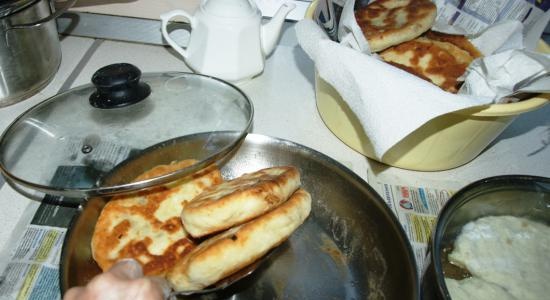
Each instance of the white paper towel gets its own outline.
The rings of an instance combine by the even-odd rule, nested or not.
[[[465,75],[465,81],[459,92],[473,96],[480,99],[483,98],[490,99],[496,103],[506,102],[509,101],[505,96],[521,91],[550,92],[550,84],[543,86],[534,86],[535,82],[541,83],[542,81],[530,81],[537,78],[541,79],[545,78],[550,79],[550,55],[543,54],[525,50],[512,49],[492,55],[473,61],[469,67]]]
[[[550,56],[524,50],[523,24],[517,21],[507,21],[496,24],[471,37],[471,41],[485,57],[476,60],[463,76],[471,76],[459,94],[452,94],[444,91],[431,83],[388,64],[380,60],[376,54],[371,54],[366,40],[354,19],[353,6],[354,1],[347,1],[344,7],[338,29],[339,43],[330,40],[324,31],[313,20],[302,20],[295,26],[299,44],[315,63],[319,76],[335,88],[356,115],[372,144],[375,156],[381,158],[388,150],[414,131],[432,119],[444,114],[467,108],[497,103],[500,98],[510,93],[515,84],[532,75],[550,72]],[[506,56],[495,59],[490,55],[513,50],[514,55],[508,55],[507,58],[525,62],[522,66],[522,72],[515,72],[505,66],[517,68],[515,62],[506,61]]]
[[[469,107],[489,103],[490,99],[484,102],[465,95],[458,95],[445,92],[433,84],[381,61],[373,56],[369,56],[330,40],[317,24],[310,20],[301,20],[296,26],[296,32],[300,45],[315,63],[319,76],[335,88],[350,107],[355,113],[373,145],[375,156],[380,157],[394,145],[415,130],[430,120],[443,114]]]

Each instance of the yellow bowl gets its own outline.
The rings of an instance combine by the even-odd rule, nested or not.
[[[480,153],[520,114],[538,109],[548,103],[550,99],[550,94],[542,94],[521,102],[505,104],[495,104],[466,109],[440,116],[428,122],[410,134],[381,157],[376,157],[371,143],[355,114],[341,97],[336,90],[316,74],[316,80],[315,84],[317,108],[321,117],[326,125],[340,140],[353,149],[370,158],[391,166],[420,171],[438,171],[458,167],[472,160]],[[306,18],[312,18],[317,2],[313,1],[306,13]],[[538,49],[543,52],[550,53],[548,45],[541,41]]]

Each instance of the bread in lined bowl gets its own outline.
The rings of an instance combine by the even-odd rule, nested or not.
[[[429,0],[377,0],[355,10],[355,16],[357,23],[362,30],[372,52],[378,52],[390,47],[413,39],[419,36],[432,27],[438,10],[433,2]]]
[[[387,49],[379,53],[380,57],[385,61],[412,74],[431,82],[448,92],[457,93],[462,82],[458,80],[464,73],[473,60],[481,55],[477,49],[463,36],[438,33],[429,31],[427,34],[410,41],[405,42]]]

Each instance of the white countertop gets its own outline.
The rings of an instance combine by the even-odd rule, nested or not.
[[[87,12],[120,16],[126,16],[149,19],[158,20],[160,15],[165,12],[176,9],[182,9],[192,14],[196,11],[201,1],[199,0],[133,0],[131,6],[125,1],[99,0],[78,0],[71,9],[70,11]],[[287,19],[294,20],[299,20],[303,18],[304,14],[312,0],[255,0],[256,4],[263,16],[272,17],[283,3],[294,3],[297,7],[287,15]]]
[[[255,115],[252,132],[290,140],[299,143],[323,153],[342,163],[368,182],[368,176],[386,176],[405,180],[411,185],[422,186],[429,182],[454,183],[457,187],[488,176],[508,174],[523,174],[550,177],[550,104],[536,111],[521,115],[478,157],[470,163],[455,169],[439,172],[417,172],[389,167],[368,159],[345,145],[325,127],[316,109],[314,86],[314,68],[311,61],[296,43],[291,23],[286,29],[282,41],[268,59],[263,74],[239,86],[250,98],[254,105]],[[167,47],[70,36],[64,36],[61,41],[63,57],[59,71],[52,82],[40,93],[27,100],[8,107],[0,108],[0,131],[4,130],[18,115],[33,105],[65,89],[88,83],[94,71],[108,64],[122,62],[133,63],[144,72],[171,71],[190,71],[178,55]],[[17,224],[27,224],[32,213],[23,213],[35,202],[14,191],[0,178],[0,248],[10,249],[10,236],[17,231]]]

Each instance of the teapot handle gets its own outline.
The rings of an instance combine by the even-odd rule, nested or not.
[[[187,50],[179,46],[170,36],[167,30],[167,27],[170,20],[178,16],[182,16],[189,20],[189,22],[191,29],[195,27],[196,19],[190,14],[183,10],[173,10],[160,15],[161,23],[161,28],[163,37],[165,38],[169,45],[185,58],[187,58]]]

